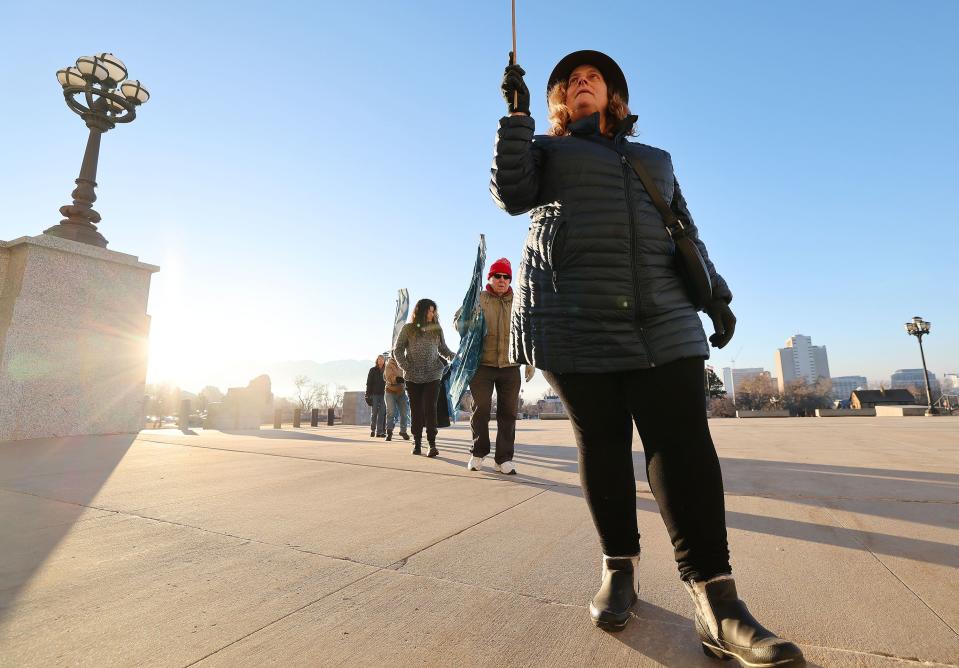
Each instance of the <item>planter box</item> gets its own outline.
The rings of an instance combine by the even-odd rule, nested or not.
[[[568,420],[569,418],[567,414],[563,413],[540,413],[539,419],[544,420]]]
[[[755,411],[755,410],[736,410],[736,418],[787,418],[791,416],[788,410]]]
[[[816,409],[816,417],[844,417],[848,416],[871,417],[876,416],[876,408],[865,408],[863,409]]]

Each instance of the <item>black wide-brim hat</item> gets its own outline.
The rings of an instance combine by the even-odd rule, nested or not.
[[[603,76],[608,89],[618,91],[628,104],[628,89],[625,77],[621,69],[613,59],[604,53],[593,50],[580,50],[569,54],[560,60],[550,75],[547,86],[547,95],[552,87],[559,81],[567,81],[573,70],[582,65],[591,65],[597,68]]]

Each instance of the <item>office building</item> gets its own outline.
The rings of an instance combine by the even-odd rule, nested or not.
[[[924,396],[926,386],[922,368],[917,369],[900,369],[895,371],[891,376],[891,389],[914,389]],[[928,372],[929,384],[934,400],[940,391],[939,384],[934,373]]]
[[[812,346],[811,337],[798,334],[786,340],[786,347],[778,350],[776,354],[776,367],[778,374],[778,386],[780,391],[784,391],[786,385],[795,380],[803,379],[811,385],[821,378],[830,378],[829,372],[826,346]]]
[[[845,401],[849,399],[853,391],[859,389],[868,389],[868,383],[867,378],[863,376],[854,375],[852,376],[840,376],[831,378],[832,388],[832,398]]]

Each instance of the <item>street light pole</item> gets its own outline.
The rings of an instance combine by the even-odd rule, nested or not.
[[[938,414],[938,409],[933,404],[929,379],[922,341],[922,337],[930,333],[931,327],[931,323],[922,319],[921,317],[915,316],[912,321],[905,323],[905,328],[908,334],[912,335],[917,337],[919,344],[924,374],[925,386],[927,397],[927,409],[925,414],[929,416]]]
[[[102,134],[115,127],[116,123],[128,123],[135,119],[135,108],[149,99],[149,92],[136,80],[126,80],[127,70],[123,62],[108,52],[92,56],[80,57],[75,66],[62,69],[57,72],[67,106],[82,118],[90,131],[79,176],[75,181],[77,186],[71,194],[73,202],[60,208],[60,213],[65,217],[59,224],[47,229],[43,233],[105,248],[108,242],[96,228],[101,219],[100,214],[92,208],[95,201],[96,175]]]

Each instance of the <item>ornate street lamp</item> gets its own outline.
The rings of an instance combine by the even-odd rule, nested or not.
[[[85,56],[78,59],[75,66],[62,69],[57,72],[57,78],[62,87],[66,105],[83,119],[90,132],[76,188],[72,193],[73,203],[60,208],[60,212],[65,218],[44,233],[105,248],[108,242],[96,228],[102,217],[92,207],[95,200],[96,175],[101,135],[114,127],[118,123],[129,123],[135,119],[135,108],[149,99],[149,92],[136,80],[125,80],[128,73],[125,65],[111,53],[101,53],[94,56]]]
[[[922,319],[921,317],[915,316],[912,321],[905,323],[905,328],[908,334],[916,336],[919,342],[920,351],[922,360],[927,398],[928,406],[925,415],[934,415],[938,414],[938,410],[933,405],[929,380],[922,342],[922,337],[930,333],[931,327],[931,323]]]

